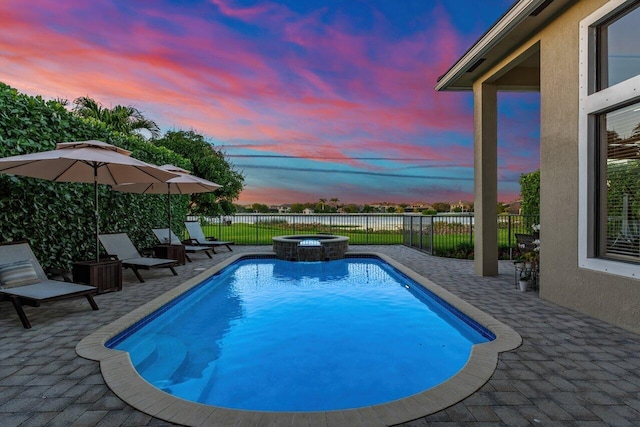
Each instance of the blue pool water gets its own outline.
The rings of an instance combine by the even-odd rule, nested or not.
[[[421,392],[447,380],[462,368],[468,359],[472,345],[494,339],[490,332],[462,315],[378,258],[348,258],[335,261],[307,263],[268,259],[242,260],[226,268],[172,303],[112,339],[106,346],[129,352],[133,364],[142,377],[155,386],[178,397],[197,402],[235,409],[271,411],[312,411],[345,409],[387,402]]]

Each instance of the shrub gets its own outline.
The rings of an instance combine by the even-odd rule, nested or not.
[[[74,260],[95,258],[95,232],[93,184],[58,183],[30,178],[0,174],[0,241],[28,240],[43,266],[68,270]],[[104,124],[94,120],[81,118],[70,112],[60,103],[26,95],[0,82],[0,157],[4,157],[54,149],[57,142],[97,139],[131,150],[132,156],[150,163],[161,164],[170,163],[188,169],[190,165],[188,161],[165,148],[152,146],[137,136],[131,136],[108,130]],[[159,226],[167,227],[167,203],[165,195],[140,195],[114,192],[107,186],[99,185],[100,227],[102,232],[126,231],[138,247],[150,246],[156,241],[149,229]],[[185,196],[171,196],[173,230],[178,231],[184,228],[182,221],[187,211],[189,199]]]

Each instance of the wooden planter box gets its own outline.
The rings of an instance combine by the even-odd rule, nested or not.
[[[74,282],[96,286],[99,294],[109,292],[122,290],[122,263],[118,260],[105,260],[103,261],[79,261],[73,263],[72,272]]]
[[[185,249],[184,245],[177,245],[161,244],[153,247],[154,252],[154,256],[157,258],[176,260],[179,264],[184,265],[186,262],[186,258]]]

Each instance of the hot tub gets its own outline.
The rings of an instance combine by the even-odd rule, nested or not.
[[[318,234],[320,235],[300,235],[278,236],[273,237],[273,250],[279,259],[294,261],[324,261],[342,259],[347,251],[348,247],[349,238],[345,236],[327,235]]]

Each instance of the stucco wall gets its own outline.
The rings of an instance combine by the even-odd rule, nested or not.
[[[540,144],[541,166],[541,263],[540,296],[549,301],[571,308],[630,330],[640,333],[640,281],[578,268],[578,148],[579,74],[579,22],[604,4],[606,0],[580,0],[508,58],[480,79],[488,79],[515,58],[518,54],[538,42],[540,47],[541,138]]]
[[[606,2],[601,0],[581,0],[555,21],[540,34],[541,92],[541,214],[543,250],[541,254],[541,282],[540,297],[577,310],[640,333],[640,281],[615,276],[578,268],[577,248],[578,244],[578,144],[579,56],[579,22]]]

